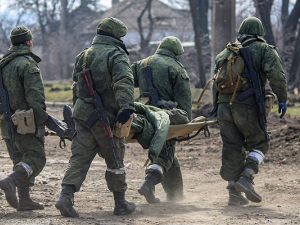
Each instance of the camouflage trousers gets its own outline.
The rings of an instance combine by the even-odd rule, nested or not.
[[[33,174],[29,177],[28,181],[32,187],[34,185],[35,177],[38,176],[44,167],[46,162],[46,158],[44,146],[45,139],[37,137],[33,134],[22,135],[15,132],[15,141],[13,146],[15,151],[14,155],[15,157],[13,171],[21,172],[27,174],[27,173],[23,166],[17,165],[18,163],[23,162],[30,166],[33,170]],[[10,157],[12,161],[13,159],[10,143],[10,139],[4,138]]]
[[[246,158],[246,151],[259,150],[265,155],[269,149],[269,143],[266,141],[258,109],[256,106],[244,104],[238,104],[234,103],[231,105],[228,103],[218,103],[218,119],[220,128],[220,132],[223,143],[222,154],[222,165],[220,170],[220,174],[223,179],[229,181],[233,180],[237,181],[241,175],[245,176],[251,179],[255,177],[243,171],[247,168],[252,169],[255,173],[258,173],[258,162],[253,160],[252,158]]]
[[[166,141],[166,147],[163,148],[159,156],[155,159],[153,161],[150,165],[157,164],[163,167],[164,169],[164,174],[160,174],[157,170],[150,169],[146,169],[146,174],[156,172],[154,173],[159,173],[161,176],[161,183],[168,197],[172,198],[174,196],[181,196],[183,193],[183,183],[181,170],[180,166],[179,161],[175,153],[175,147],[176,141],[175,141],[171,139],[171,140]]]
[[[73,185],[76,191],[79,191],[82,184],[85,179],[90,166],[96,154],[104,158],[107,166],[105,177],[108,187],[111,192],[122,192],[126,191],[127,187],[125,180],[125,171],[119,169],[115,174],[116,167],[110,147],[108,140],[107,140],[102,126],[99,120],[89,129],[85,126],[84,121],[75,119],[75,124],[76,132],[73,138],[71,146],[72,155],[69,161],[68,167],[62,182],[62,185]],[[115,137],[113,138],[115,146],[114,151],[119,163],[119,167],[123,169],[124,165],[123,161],[125,152],[125,138],[117,138]]]

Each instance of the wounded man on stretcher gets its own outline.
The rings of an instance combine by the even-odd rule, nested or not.
[[[195,136],[187,137],[191,132],[196,131],[207,130],[207,126],[217,125],[219,121],[207,121],[205,117],[201,116],[196,118],[189,122],[185,111],[177,109],[175,110],[164,110],[156,107],[135,102],[135,110],[134,119],[132,120],[131,127],[129,134],[126,138],[127,143],[138,143],[145,149],[149,149],[149,153],[158,156],[166,140],[174,138],[179,141],[189,139]],[[70,140],[75,130],[75,125],[73,119],[71,118],[72,114],[72,110],[69,106],[65,105],[63,112],[64,112],[64,120],[66,123],[61,122],[54,125],[59,128],[53,129],[51,125],[47,127],[57,133],[49,133],[49,135],[56,135]],[[60,125],[64,123],[64,126]]]
[[[176,138],[177,141],[190,139],[187,135],[194,131],[202,130],[208,126],[210,126],[218,124],[218,121],[207,121],[205,117],[201,116],[196,118],[189,122],[186,115],[184,111],[176,110],[177,111],[167,110],[163,110],[156,107],[135,102],[135,119],[133,119],[129,135],[125,138],[128,143],[138,143],[145,149],[149,149],[149,155],[158,156],[163,146],[165,141],[172,138]],[[179,137],[186,137],[184,138],[177,138]]]

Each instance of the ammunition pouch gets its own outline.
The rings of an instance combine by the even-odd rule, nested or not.
[[[12,120],[15,126],[17,126],[17,132],[24,135],[27,134],[32,134],[36,132],[36,128],[35,123],[33,110],[32,108],[28,110],[16,110],[16,111],[12,116]]]
[[[268,117],[273,107],[273,106],[275,99],[275,94],[272,92],[267,92],[265,95],[265,105],[266,117]]]

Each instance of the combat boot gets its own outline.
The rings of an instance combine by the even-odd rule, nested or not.
[[[18,191],[19,198],[19,202],[17,210],[19,211],[36,210],[40,210],[44,209],[44,205],[40,203],[36,202],[35,202],[30,198],[29,189],[29,184],[27,183],[23,183],[17,187]]]
[[[73,185],[64,185],[63,184],[61,193],[55,205],[56,208],[60,211],[62,216],[67,217],[79,217],[79,215],[73,206],[74,202],[74,195],[75,189]]]
[[[249,203],[249,200],[233,187],[233,188],[228,189],[229,191],[229,198],[228,205],[237,205],[235,206],[245,205]]]
[[[22,181],[26,179],[27,178],[27,174],[20,172],[15,171],[6,178],[1,180],[0,183],[0,187],[5,193],[6,199],[10,206],[11,206],[17,209],[18,207],[18,200],[16,194],[16,186],[17,186],[22,183]]]
[[[148,173],[145,178],[145,180],[138,190],[139,194],[145,196],[147,202],[151,204],[156,203],[160,203],[160,199],[155,197],[155,185],[159,183],[160,183],[161,179],[160,174],[156,173]]]
[[[241,176],[238,181],[234,184],[234,188],[238,191],[240,192],[244,192],[247,198],[248,199],[253,202],[257,202],[257,203],[262,201],[262,197],[256,192],[255,191],[252,184],[252,180],[244,176]]]
[[[68,105],[64,105],[63,110],[63,115],[64,121],[67,125],[67,134],[69,139],[73,139],[72,138],[75,132],[75,123],[72,117],[72,110],[70,106]]]
[[[115,204],[115,206],[113,214],[116,215],[126,215],[134,212],[136,208],[136,207],[135,203],[131,202],[127,202],[125,199],[125,192],[113,192],[114,196]]]

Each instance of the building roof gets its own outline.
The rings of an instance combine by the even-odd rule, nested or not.
[[[126,24],[129,30],[133,30],[138,31],[138,26],[137,19],[146,5],[146,0],[125,0],[116,4],[111,8],[104,12],[99,19],[96,19],[85,28],[85,33],[95,33],[96,29],[98,25],[104,18],[109,17],[114,17],[119,19]],[[192,26],[191,17],[189,11],[185,10],[181,10],[175,9],[157,0],[152,0],[151,10],[152,16],[155,23],[155,29],[160,28],[187,29],[193,29]],[[146,11],[143,16],[142,21],[143,28],[148,28],[150,24],[148,18],[148,12]]]

